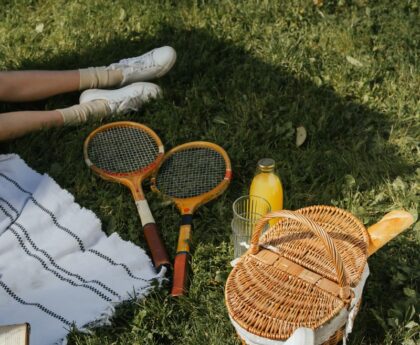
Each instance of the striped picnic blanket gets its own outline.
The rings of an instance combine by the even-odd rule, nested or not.
[[[72,327],[83,328],[87,325],[108,323],[116,305],[124,300],[143,297],[150,289],[152,280],[160,281],[164,272],[156,273],[149,258],[143,250],[132,243],[122,240],[117,233],[107,237],[101,229],[101,223],[94,213],[79,206],[69,192],[60,188],[54,180],[47,175],[42,175],[29,168],[17,154],[0,155],[0,324],[11,324],[29,322],[31,326],[31,345],[45,345],[62,343]]]

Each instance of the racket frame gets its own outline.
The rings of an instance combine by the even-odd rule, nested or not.
[[[227,189],[232,177],[232,172],[230,159],[225,150],[218,145],[210,142],[202,141],[196,141],[180,145],[173,148],[165,154],[157,169],[155,171],[151,179],[151,189],[155,192],[161,194],[164,198],[172,201],[181,213],[182,219],[179,234],[176,254],[174,263],[173,282],[171,293],[174,297],[186,294],[186,287],[188,271],[188,265],[190,250],[190,244],[192,237],[192,215],[200,206],[218,197]],[[159,170],[166,160],[176,153],[195,148],[202,148],[211,149],[219,153],[224,159],[226,171],[224,177],[218,185],[209,191],[194,197],[182,198],[172,197],[161,192],[157,187],[156,182]]]
[[[158,231],[154,218],[149,207],[142,188],[142,182],[152,175],[163,159],[164,153],[164,147],[161,140],[153,130],[146,126],[135,122],[127,121],[120,121],[107,124],[99,127],[90,133],[86,139],[83,146],[84,160],[88,167],[95,173],[105,180],[119,183],[124,185],[129,188],[135,201],[142,225],[146,241],[152,255],[152,259],[156,268],[159,269],[163,266],[170,267],[171,265],[168,255]],[[125,127],[136,128],[146,133],[154,139],[158,147],[158,153],[154,161],[146,167],[129,172],[120,172],[120,173],[108,171],[95,166],[88,156],[88,147],[90,142],[98,133],[103,132],[116,127]]]

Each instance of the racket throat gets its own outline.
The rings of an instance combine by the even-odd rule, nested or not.
[[[129,181],[132,183],[128,183],[126,184],[130,189],[132,194],[135,201],[142,201],[146,198],[145,197],[144,193],[141,187],[142,182],[143,181],[138,178],[136,177],[137,178],[132,178],[132,181]]]

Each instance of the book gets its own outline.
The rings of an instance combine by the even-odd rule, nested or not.
[[[30,326],[27,322],[22,324],[6,325],[0,325],[0,345],[29,345],[29,340]]]

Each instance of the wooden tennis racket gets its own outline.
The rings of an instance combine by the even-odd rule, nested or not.
[[[160,193],[174,202],[181,213],[182,218],[174,266],[174,275],[171,296],[182,296],[186,291],[187,272],[192,226],[192,215],[199,206],[215,198],[225,191],[231,179],[231,164],[227,153],[219,146],[212,143],[199,141],[184,144],[174,148],[166,154],[157,171],[152,178],[152,190]]]
[[[151,252],[153,263],[158,270],[163,266],[170,267],[170,261],[144,194],[142,188],[142,181],[153,173],[163,158],[164,148],[160,139],[154,131],[143,125],[133,122],[123,121],[107,124],[96,129],[86,139],[84,145],[84,156],[86,164],[97,174],[104,179],[120,183],[128,187],[131,191],[135,201],[143,228],[146,241]]]

